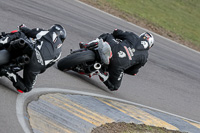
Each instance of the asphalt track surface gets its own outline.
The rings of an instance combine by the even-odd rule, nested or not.
[[[96,78],[91,79],[74,73],[65,73],[57,70],[55,66],[49,69],[43,74],[38,76],[37,82],[34,88],[61,88],[87,92],[123,99],[162,110],[188,118],[196,121],[200,121],[200,70],[199,53],[184,47],[160,36],[154,33],[154,35],[156,42],[154,47],[149,52],[150,56],[146,66],[142,68],[136,77],[125,75],[121,86],[119,90],[115,92],[108,91],[104,85]],[[133,31],[139,34],[146,30],[138,27],[127,22],[87,6],[76,1],[66,0],[59,0],[55,1],[51,0],[41,0],[43,1],[31,0],[27,1],[23,0],[7,0],[5,1],[0,1],[0,31],[8,32],[13,30],[20,24],[24,23],[31,28],[39,27],[48,28],[55,23],[60,23],[65,27],[68,33],[67,39],[64,43],[62,57],[66,56],[69,53],[70,49],[77,49],[79,41],[90,41],[102,33],[107,32],[111,32],[116,28]],[[16,108],[16,101],[18,94],[14,90],[11,83],[6,78],[0,78],[0,133],[22,133],[23,130],[17,119]],[[33,95],[32,98],[34,99],[37,97]]]

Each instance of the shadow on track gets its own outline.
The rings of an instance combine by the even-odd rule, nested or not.
[[[17,91],[13,86],[11,82],[12,81],[10,81],[7,79],[3,77],[1,78],[0,79],[0,86],[3,86],[1,87],[0,88],[3,89],[8,89],[16,93],[19,93]]]
[[[95,76],[91,78],[87,77],[86,75],[82,75],[77,73],[70,70],[71,71],[63,72],[73,77],[74,78],[79,79],[88,83],[104,91],[109,93],[110,91],[105,87],[107,86],[105,86],[102,84],[101,84],[95,80],[93,79],[96,78]],[[99,79],[98,79],[96,80],[101,80]]]

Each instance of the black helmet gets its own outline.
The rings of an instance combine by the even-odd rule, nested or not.
[[[50,31],[55,32],[59,38],[60,38],[63,43],[66,38],[66,31],[64,27],[59,24],[55,24],[52,26],[51,27],[49,30]]]

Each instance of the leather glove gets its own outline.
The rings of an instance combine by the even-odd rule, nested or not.
[[[26,27],[28,27],[24,24],[20,24],[22,25],[18,26],[18,28],[21,32],[21,28]]]

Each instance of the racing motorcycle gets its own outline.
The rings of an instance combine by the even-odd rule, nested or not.
[[[8,72],[13,72],[15,73],[20,71],[23,70],[24,66],[30,62],[30,49],[32,49],[32,48],[29,43],[22,38],[11,41],[9,44],[5,44],[9,47],[1,47],[0,52],[0,76],[5,76],[8,70],[10,71]],[[6,36],[5,32],[2,32],[2,35],[0,35],[0,39]]]
[[[75,50],[76,51],[71,50],[70,54],[67,56],[58,61],[57,68],[62,71],[67,71],[71,70],[76,72],[80,74],[86,75],[90,77],[95,76],[93,75],[98,75],[99,77],[102,81],[106,81],[108,79],[109,75],[110,74],[106,71],[109,63],[109,59],[111,58],[112,54],[110,46],[107,42],[105,42],[101,39],[97,39],[93,41],[88,45],[86,45],[86,47]]]

